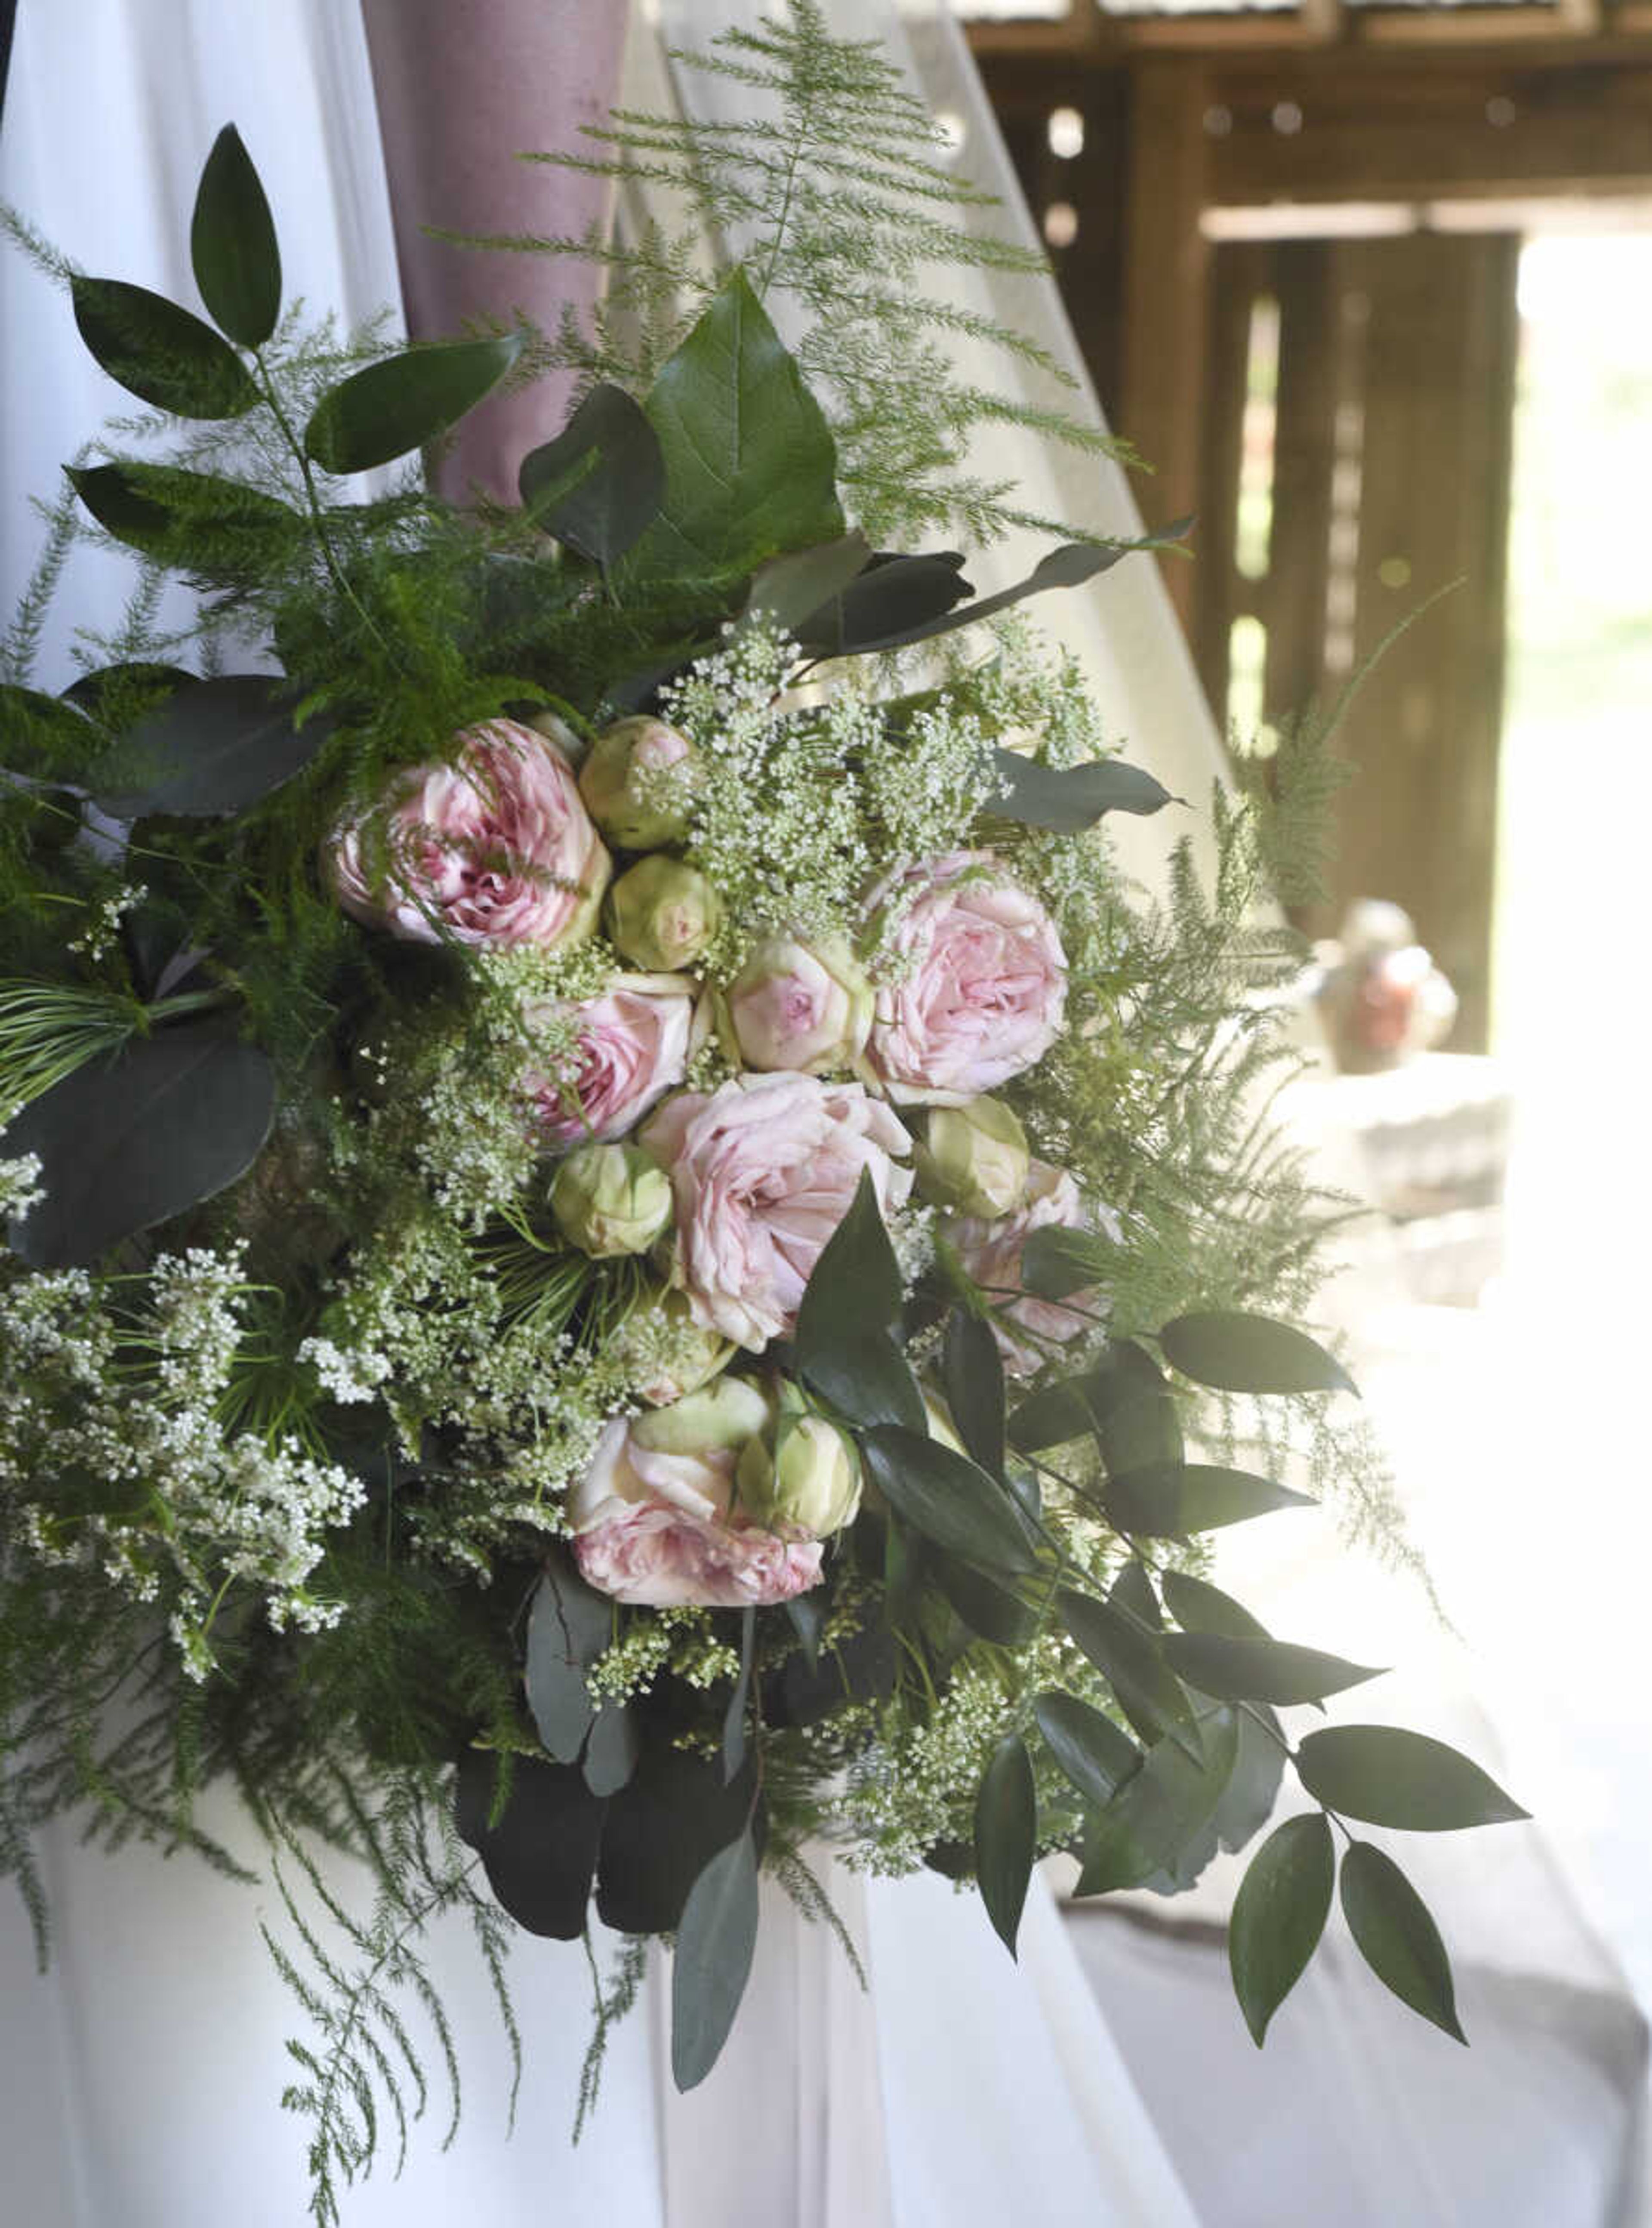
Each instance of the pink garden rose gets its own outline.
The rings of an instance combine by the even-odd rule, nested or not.
[[[823,1249],[851,1205],[862,1170],[868,1171],[883,1212],[905,1202],[913,1178],[894,1158],[909,1151],[909,1140],[898,1117],[857,1084],[827,1085],[802,1073],[783,1072],[735,1077],[712,1094],[683,1093],[669,1101],[650,1123],[640,1141],[672,1173],[678,1246],[676,1272],[696,1320],[754,1352],[792,1328],[804,1287]]]
[[[958,851],[924,862],[883,885],[872,899],[874,907],[898,906],[887,944],[904,967],[899,979],[880,988],[868,1044],[871,1065],[898,1101],[957,1104],[991,1090],[1034,1065],[1047,1052],[1061,1028],[1066,987],[1066,959],[1053,925],[1038,900],[1005,874],[988,851]]]
[[[577,1020],[579,1029],[577,1066],[567,1072],[531,1071],[523,1079],[524,1087],[536,1104],[542,1133],[553,1148],[616,1139],[635,1125],[665,1091],[681,1083],[686,1072],[695,1035],[695,986],[685,976],[669,974],[620,976],[604,995],[569,1008],[549,1002],[529,1002],[526,1014],[530,1026],[563,1014]]]
[[[436,943],[447,935],[471,945],[555,945],[577,941],[591,932],[609,876],[611,861],[584,806],[569,763],[551,740],[515,721],[498,720],[464,731],[458,763],[424,765],[401,775],[387,803],[342,829],[335,839],[330,864],[334,886],[345,909],[359,920],[406,939]]]
[[[963,1216],[953,1219],[947,1229],[968,1275],[990,1295],[996,1310],[991,1323],[1007,1371],[1013,1375],[1032,1374],[1049,1357],[1046,1341],[1063,1344],[1092,1326],[1102,1310],[1093,1289],[1072,1294],[1074,1307],[1041,1298],[1022,1290],[1021,1254],[1028,1238],[1034,1231],[1049,1226],[1101,1232],[1117,1244],[1123,1232],[1112,1210],[1100,1207],[1087,1213],[1072,1174],[1034,1159],[1021,1205],[1008,1215],[990,1220]],[[1012,1322],[1033,1334],[1033,1341],[1019,1341],[1007,1325]],[[1004,1293],[1022,1293],[1005,1305]]]
[[[842,937],[812,944],[778,934],[764,938],[752,950],[727,992],[727,1015],[743,1062],[758,1070],[794,1070],[814,1073],[852,1066],[864,1048],[872,1014],[872,995],[865,976]]]
[[[591,1464],[570,1501],[574,1553],[582,1574],[592,1587],[632,1606],[742,1608],[781,1603],[817,1584],[821,1574],[821,1543],[742,1522],[732,1504],[738,1445],[708,1445],[686,1453],[648,1448],[637,1437],[671,1411],[631,1423],[620,1417],[606,1425]]]

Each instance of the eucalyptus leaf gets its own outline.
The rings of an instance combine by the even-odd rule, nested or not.
[[[897,1513],[943,1549],[989,1572],[1027,1572],[1037,1565],[1021,1518],[1004,1488],[971,1461],[923,1432],[881,1424],[861,1434],[862,1454],[870,1479]]]
[[[1066,768],[1049,767],[1013,751],[999,748],[994,752],[994,765],[1004,789],[985,808],[992,816],[1025,825],[1071,834],[1096,825],[1108,811],[1117,810],[1137,816],[1150,816],[1177,799],[1149,772],[1117,759],[1102,759]]]
[[[1110,1477],[1104,1498],[1109,1514],[1122,1531],[1149,1537],[1184,1536],[1246,1521],[1285,1508],[1315,1505],[1311,1498],[1253,1474],[1211,1465],[1163,1463]]]
[[[522,349],[521,336],[431,343],[397,354],[348,376],[324,394],[304,427],[305,453],[330,474],[343,476],[383,465],[421,447],[451,427],[488,394],[514,366]]]
[[[667,1933],[677,1929],[690,1888],[713,1856],[744,1829],[752,1813],[755,1780],[750,1759],[732,1782],[724,1782],[721,1757],[690,1756],[670,1746],[669,1734],[656,1732],[644,1743],[631,1777],[608,1802],[597,1863],[597,1908],[603,1923],[617,1931],[636,1934]]]
[[[226,1188],[250,1167],[268,1135],[275,1107],[274,1072],[264,1054],[218,1019],[173,1025],[128,1041],[111,1060],[85,1065],[18,1113],[7,1129],[7,1151],[39,1155],[47,1196],[8,1232],[10,1245],[35,1269],[90,1264],[123,1239],[168,1220]]]
[[[1038,1728],[1064,1774],[1089,1802],[1105,1807],[1123,1783],[1142,1765],[1143,1755],[1121,1728],[1102,1713],[1079,1698],[1053,1689],[1037,1695],[1033,1709]]]
[[[227,337],[248,349],[258,349],[272,336],[279,314],[282,278],[279,246],[268,202],[256,170],[234,124],[221,129],[204,165],[194,207],[190,238],[191,261],[196,284],[209,313]]]
[[[714,1856],[697,1877],[688,1897],[677,1932],[672,1976],[671,2060],[674,2083],[681,2093],[695,2089],[710,2072],[727,2038],[748,1979],[755,1947],[759,1917],[758,1867],[752,1837],[748,1830]]]
[[[1316,1649],[1271,1639],[1182,1633],[1169,1635],[1163,1643],[1164,1656],[1179,1675],[1202,1692],[1222,1700],[1266,1702],[1277,1707],[1315,1702],[1383,1674],[1380,1669],[1360,1666]]]
[[[520,464],[518,481],[522,500],[535,525],[599,565],[609,567],[634,545],[658,512],[665,485],[664,461],[657,437],[641,407],[623,388],[605,382],[590,389],[556,439],[531,451]]]
[[[965,560],[959,552],[881,555],[803,619],[796,632],[801,647],[816,657],[848,656],[878,640],[938,618],[974,592],[961,571]]]
[[[631,1781],[640,1755],[641,1739],[637,1712],[626,1702],[603,1700],[592,1717],[581,1766],[586,1783],[592,1793],[604,1798],[617,1793]]]
[[[1358,1393],[1356,1386],[1340,1363],[1316,1341],[1293,1327],[1264,1316],[1231,1310],[1187,1314],[1165,1325],[1159,1335],[1161,1346],[1174,1367],[1197,1381],[1219,1390],[1263,1395],[1344,1390]]]
[[[512,1918],[535,1935],[562,1940],[578,1939],[586,1929],[592,1879],[606,1807],[589,1789],[578,1769],[520,1756],[512,1760],[509,1801],[500,1820],[488,1823],[499,1765],[496,1757],[470,1750],[460,1761],[457,1785],[457,1828],[462,1839],[479,1852],[492,1893]]]
[[[752,576],[745,606],[746,617],[764,611],[808,649],[818,628],[810,618],[824,605],[835,611],[842,593],[871,560],[872,550],[859,528],[830,541],[784,554],[762,564]]]
[[[836,452],[827,420],[744,273],[737,268],[724,283],[682,344],[662,368],[644,406],[661,443],[667,483],[659,516],[624,561],[627,573],[710,578],[749,573],[775,554],[836,540],[845,527],[835,490]]]
[[[996,1478],[1003,1476],[1006,1454],[1006,1390],[1002,1360],[992,1328],[987,1322],[962,1307],[955,1307],[948,1317],[942,1348],[941,1382],[952,1420],[970,1458]]]
[[[258,389],[239,355],[221,336],[187,310],[151,291],[121,281],[77,274],[70,280],[74,311],[80,336],[102,369],[138,398],[176,416],[194,419],[222,419],[240,415],[259,400]]]
[[[722,1732],[722,1753],[725,1781],[732,1781],[746,1762],[747,1744],[746,1715],[752,1681],[755,1628],[755,1609],[748,1607],[742,1612],[739,1668],[725,1713]]]
[[[1071,1638],[1107,1678],[1124,1713],[1145,1741],[1152,1743],[1167,1734],[1197,1761],[1203,1754],[1191,1702],[1165,1661],[1157,1636],[1144,1631],[1116,1605],[1064,1589],[1057,1596],[1058,1611]]]
[[[1479,1766],[1450,1745],[1402,1727],[1372,1725],[1330,1726],[1310,1734],[1301,1742],[1296,1756],[1297,1772],[1308,1792],[1333,1812],[1381,1826],[1409,1831],[1442,1831],[1524,1820],[1530,1815],[1512,1801]]]
[[[811,1672],[818,1667],[821,1645],[827,1614],[826,1607],[818,1592],[811,1591],[791,1598],[785,1604],[788,1618],[802,1645],[804,1661]]]
[[[974,1814],[975,1868],[983,1901],[994,1928],[1013,1956],[1034,1858],[1037,1826],[1036,1789],[1031,1761],[1020,1734],[1010,1734],[997,1745],[980,1783]]]
[[[1164,1572],[1162,1582],[1165,1602],[1178,1622],[1186,1630],[1224,1635],[1232,1637],[1269,1638],[1267,1629],[1239,1603],[1206,1579],[1175,1570]]]
[[[1335,1875],[1335,1851],[1329,1821],[1321,1812],[1286,1820],[1270,1835],[1252,1858],[1236,1895],[1228,1928],[1229,1963],[1234,1988],[1252,2039],[1260,2048],[1272,2016],[1299,1979],[1321,1938],[1330,1906]]]
[[[525,1674],[526,1696],[541,1743],[554,1759],[570,1764],[578,1758],[590,1730],[596,1706],[584,1675],[613,1636],[613,1603],[586,1584],[566,1550],[558,1546],[547,1553],[545,1571],[535,1591],[528,1620]]]
[[[1467,2044],[1457,2017],[1450,1960],[1430,1911],[1398,1865],[1370,1843],[1354,1842],[1343,1854],[1340,1879],[1341,1907],[1355,1943],[1372,1970],[1397,1997],[1455,2039]]]
[[[282,684],[261,675],[230,675],[199,681],[179,691],[133,727],[99,771],[95,801],[113,819],[129,822],[147,815],[212,817],[243,810],[283,784],[313,759],[332,731],[334,721],[320,714],[295,727],[290,702],[279,693]]]

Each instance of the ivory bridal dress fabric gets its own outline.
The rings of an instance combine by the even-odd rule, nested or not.
[[[861,1943],[871,1986],[864,1994],[834,1940],[772,1897],[752,1990],[727,2058],[701,2092],[678,2099],[667,2074],[660,1969],[613,2040],[595,2125],[575,2151],[567,2135],[589,2019],[589,1983],[579,1947],[522,1940],[511,1969],[527,2062],[514,2139],[505,2142],[509,2064],[485,1982],[464,1939],[438,1932],[431,1947],[468,2077],[461,2133],[444,2153],[439,2109],[413,2133],[400,2181],[390,2158],[345,2201],[348,2228],[432,2228],[457,2219],[675,2228],[993,2228],[1011,2217],[1048,2228],[1192,2228],[1194,2218],[1042,1886],[1030,1906],[1019,1967],[1010,1964],[973,1905],[937,1879],[867,1886],[839,1872],[831,1892]],[[42,2228],[296,2228],[305,2214],[302,2127],[279,2109],[293,2013],[257,1934],[257,1919],[281,1920],[273,1890],[226,1882],[191,1858],[86,1851],[67,1823],[45,1835],[42,1856],[56,1935],[51,1969],[38,1976],[20,1905],[0,1904],[0,2154],[6,2161],[3,2218]],[[355,0],[22,0],[0,147],[0,194],[80,265],[190,299],[187,215],[202,160],[222,122],[237,122],[264,176],[281,233],[289,291],[353,323],[397,300],[395,257],[365,43]],[[0,609],[15,605],[41,538],[27,500],[55,496],[60,464],[125,401],[80,348],[64,297],[10,253],[0,259]],[[54,688],[70,678],[73,631],[117,626],[131,578],[119,558],[80,553],[53,611],[37,679]],[[202,1821],[255,1866],[260,1852],[226,1797],[208,1802]],[[664,65],[647,34],[634,59],[658,86]]]

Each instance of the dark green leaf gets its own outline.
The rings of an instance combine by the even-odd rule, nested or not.
[[[1037,1802],[1033,1768],[1023,1740],[1014,1733],[999,1742],[980,1783],[974,1815],[975,1869],[983,1903],[996,1931],[1014,1956],[1020,1923],[1031,1875],[1036,1842]]]
[[[1099,1711],[1078,1698],[1053,1690],[1039,1694],[1034,1706],[1037,1725],[1062,1771],[1085,1798],[1097,1805],[1105,1805],[1142,1764],[1142,1754],[1122,1729]]]
[[[1026,1290],[1054,1302],[1067,1298],[1095,1285],[1104,1271],[1106,1256],[1114,1250],[1110,1241],[1093,1233],[1058,1226],[1047,1226],[1030,1232],[1023,1245],[1018,1279]]]
[[[973,591],[961,572],[964,559],[959,552],[881,555],[829,599],[810,611],[796,631],[801,647],[817,657],[851,655],[879,639],[906,631],[949,611]]]
[[[677,1935],[673,1969],[671,2052],[673,2078],[680,2092],[691,2090],[709,2074],[729,2033],[748,1979],[754,1951],[759,1918],[758,1868],[752,1836],[746,1831],[713,1857],[695,1880],[687,1899]]]
[[[304,430],[305,453],[329,472],[343,476],[387,464],[432,441],[483,400],[514,365],[522,346],[520,335],[498,338],[441,343],[409,349],[349,375],[323,395]]]
[[[609,567],[638,540],[659,510],[665,486],[664,464],[658,439],[642,407],[623,389],[610,383],[591,388],[557,438],[530,452],[522,461],[518,476],[522,501],[538,528],[599,565]]]
[[[929,1565],[938,1588],[969,1630],[996,1646],[1016,1649],[1026,1645],[1037,1627],[1037,1616],[1032,1609],[972,1567],[935,1551]]]
[[[626,1703],[605,1700],[595,1710],[581,1764],[586,1783],[593,1794],[604,1797],[616,1794],[630,1782],[640,1756],[640,1732],[636,1712]]]
[[[1067,1444],[1088,1434],[1092,1426],[1092,1415],[1084,1399],[1083,1379],[1068,1379],[1045,1386],[1020,1404],[1008,1420],[1008,1436],[1011,1444],[1024,1453],[1035,1453]]]
[[[926,1422],[921,1392],[906,1360],[889,1332],[838,1324],[830,1343],[823,1332],[823,1314],[816,1316],[806,1346],[800,1322],[797,1345],[800,1374],[848,1423],[859,1426],[895,1423],[914,1431],[925,1430]]]
[[[204,166],[194,208],[190,240],[192,266],[196,284],[210,315],[229,338],[249,349],[261,348],[273,332],[280,308],[281,268],[277,238],[266,197],[255,168],[234,125],[221,130]]]
[[[483,1751],[469,1751],[459,1762],[457,1786],[457,1828],[462,1839],[479,1851],[493,1895],[513,1919],[535,1935],[564,1940],[577,1939],[585,1930],[592,1878],[605,1816],[605,1803],[589,1790],[579,1770],[523,1756],[513,1759],[510,1797],[503,1818],[488,1825],[499,1759]]]
[[[745,1763],[747,1745],[746,1715],[752,1679],[755,1625],[755,1609],[748,1607],[742,1612],[739,1668],[725,1713],[722,1732],[722,1750],[725,1781],[732,1781]]]
[[[667,486],[660,515],[627,560],[627,572],[701,577],[749,573],[774,554],[829,541],[843,535],[844,523],[835,491],[836,455],[827,421],[742,271],[735,270],[662,369],[644,406],[664,451]]]
[[[995,768],[1005,785],[1006,794],[994,797],[985,809],[994,816],[1023,824],[1068,834],[1095,825],[1110,810],[1141,816],[1151,815],[1175,799],[1152,775],[1117,758],[1099,759],[1066,768],[1053,768],[1002,747],[994,752]]]
[[[67,471],[67,475],[88,512],[111,535],[169,566],[202,576],[269,570],[285,547],[295,550],[310,532],[306,521],[287,504],[247,483],[170,466],[129,461]]]
[[[827,1617],[826,1604],[818,1591],[791,1597],[785,1604],[788,1617],[802,1644],[804,1660],[811,1672],[818,1666],[822,1637]]]
[[[1318,1650],[1268,1638],[1235,1637],[1199,1633],[1168,1635],[1163,1643],[1163,1655],[1181,1677],[1206,1693],[1227,1700],[1252,1700],[1284,1707],[1316,1701],[1382,1674],[1380,1670],[1356,1665]]]
[[[915,1625],[931,1549],[928,1542],[891,1512],[884,1525],[883,1584],[884,1587],[883,1616],[889,1628],[894,1631]]]
[[[952,1420],[970,1458],[996,1478],[1003,1476],[1006,1452],[1005,1382],[1002,1357],[990,1325],[963,1308],[955,1308],[948,1317],[942,1352],[942,1385]]]
[[[1530,1815],[1512,1801],[1479,1766],[1446,1744],[1402,1728],[1377,1725],[1332,1726],[1309,1735],[1301,1743],[1296,1759],[1299,1777],[1309,1794],[1334,1812],[1381,1826],[1412,1831],[1453,1830],[1525,1819]]]
[[[1266,1628],[1239,1604],[1207,1581],[1183,1572],[1168,1571],[1162,1577],[1164,1600],[1179,1623],[1188,1630],[1223,1635],[1232,1637],[1269,1638]]]
[[[690,1888],[712,1857],[744,1829],[751,1810],[754,1780],[750,1760],[732,1783],[724,1783],[721,1757],[692,1757],[669,1745],[669,1738],[658,1736],[645,1745],[631,1780],[609,1800],[598,1862],[598,1912],[604,1924],[618,1931],[637,1934],[669,1932],[677,1929]]]
[[[326,717],[314,716],[300,728],[293,726],[291,704],[276,693],[282,684],[259,675],[232,675],[199,681],[181,690],[132,728],[99,773],[96,801],[112,817],[127,822],[150,814],[209,817],[241,811],[281,785],[314,757],[333,728]]]
[[[1229,1962],[1234,1988],[1252,2039],[1260,2047],[1272,2016],[1299,1979],[1320,1940],[1330,1905],[1335,1872],[1335,1851],[1329,1821],[1318,1812],[1287,1820],[1265,1841],[1249,1865],[1234,1901],[1228,1932]]]
[[[918,1432],[925,1428],[921,1394],[903,1354],[885,1327],[899,1316],[903,1295],[900,1274],[869,1175],[863,1172],[853,1203],[818,1258],[802,1299],[794,1340],[799,1373],[848,1420],[859,1424],[897,1423]]]
[[[1149,1744],[1167,1733],[1196,1759],[1202,1754],[1191,1702],[1165,1661],[1157,1637],[1143,1631],[1117,1607],[1065,1589],[1056,1597],[1063,1623],[1073,1640],[1107,1678],[1127,1718]]]
[[[1121,1530],[1145,1536],[1181,1536],[1239,1522],[1284,1508],[1315,1505],[1310,1498],[1251,1473],[1207,1465],[1169,1463],[1128,1471],[1111,1477],[1104,1496],[1108,1513]]]
[[[1223,1711],[1208,1719],[1206,1740],[1195,1757],[1166,1739],[1151,1747],[1140,1770],[1124,1782],[1105,1808],[1093,1817],[1085,1836],[1077,1895],[1085,1896],[1143,1885],[1162,1873],[1172,1875],[1169,1885],[1188,1885],[1201,1866],[1181,1864],[1183,1853],[1200,1841],[1229,1781],[1236,1755],[1237,1734],[1233,1713]]]
[[[765,1685],[765,1721],[778,1726],[807,1725],[819,1722],[855,1700],[885,1700],[894,1687],[899,1649],[887,1623],[880,1620],[869,1623],[834,1647],[822,1648],[812,1661],[806,1652],[789,1658],[778,1681]]]
[[[1450,1960],[1430,1912],[1399,1867],[1373,1845],[1355,1842],[1342,1855],[1340,1899],[1354,1939],[1370,1968],[1397,1997],[1459,2042],[1467,2042],[1457,2019]]]
[[[804,623],[824,604],[835,610],[841,594],[871,560],[871,548],[858,528],[834,541],[778,556],[759,567],[752,578],[745,608],[746,615],[767,611],[781,627],[793,633],[804,647],[808,647],[810,631]]]
[[[1150,1578],[1143,1563],[1133,1559],[1121,1566],[1109,1591],[1109,1599],[1117,1607],[1131,1615],[1137,1622],[1160,1630],[1163,1626],[1162,1612]]]
[[[258,388],[234,349],[203,321],[162,296],[125,282],[75,275],[71,283],[74,314],[80,336],[102,369],[131,392],[161,409],[185,419],[219,419],[240,415],[258,400]]]
[[[1004,1488],[971,1461],[919,1431],[887,1425],[876,1426],[861,1435],[862,1451],[871,1479],[896,1512],[943,1549],[989,1572],[1025,1572],[1036,1566],[1021,1520]]]
[[[1221,1847],[1230,1852],[1240,1851],[1268,1821],[1275,1809],[1288,1748],[1271,1709],[1260,1706],[1236,1712],[1238,1742],[1233,1770],[1212,1821]]]
[[[1290,1326],[1266,1317],[1240,1312],[1211,1311],[1185,1315],[1167,1324],[1159,1335],[1163,1350],[1174,1367],[1197,1381],[1220,1390],[1259,1394],[1285,1394],[1357,1389],[1340,1363],[1314,1340]]]
[[[585,1584],[567,1551],[557,1546],[547,1553],[545,1572],[536,1588],[528,1622],[525,1676],[527,1699],[541,1743],[556,1761],[570,1764],[578,1758],[590,1730],[595,1706],[584,1674],[607,1645],[613,1633],[613,1603]]]
[[[48,1197],[10,1230],[10,1243],[34,1268],[90,1264],[122,1239],[167,1220],[223,1189],[251,1165],[268,1134],[276,1101],[273,1072],[265,1055],[215,1020],[173,1026],[129,1041],[112,1060],[85,1066],[17,1114],[7,1131],[7,1151],[39,1155]]]
[[[1013,586],[923,620],[854,642],[855,652],[880,652],[936,637],[983,620],[1034,595],[1051,590],[1079,586],[1105,573],[1133,551],[1157,547],[1181,538],[1189,522],[1183,520],[1162,532],[1130,543],[1100,547],[1091,544],[1060,545],[1041,559],[1030,575]]]
[[[1135,1341],[1117,1341],[1105,1347],[1082,1381],[1098,1445],[1108,1473],[1112,1476],[1182,1463],[1184,1444],[1180,1411],[1166,1380],[1151,1356]]]

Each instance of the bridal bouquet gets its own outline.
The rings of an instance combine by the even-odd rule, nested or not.
[[[1183,848],[1162,904],[1120,875],[1106,818],[1171,804],[1150,771],[1117,755],[1079,673],[1013,607],[1095,577],[1125,553],[1094,539],[1056,546],[1015,588],[977,596],[957,552],[892,540],[1027,523],[960,462],[971,425],[1009,412],[959,384],[910,278],[924,261],[1020,254],[935,214],[960,196],[925,118],[875,54],[833,43],[810,7],[713,58],[779,112],[734,131],[628,118],[592,161],[720,192],[755,245],[714,272],[657,230],[621,255],[597,335],[496,332],[388,353],[284,317],[277,234],[248,153],[227,128],[205,165],[190,237],[202,316],[128,283],[66,271],[79,330],[99,364],[155,413],[75,468],[0,689],[4,1408],[0,1408],[0,1847],[44,1924],[29,1831],[70,1807],[107,1837],[197,1842],[196,1792],[227,1777],[267,1831],[293,1931],[272,1943],[306,2016],[291,2103],[314,2116],[317,2218],[372,2152],[378,2090],[403,2111],[407,1989],[449,2046],[416,1943],[439,1911],[465,1909],[498,1978],[508,1926],[589,1943],[592,1916],[631,1943],[597,1992],[598,2043],[637,1986],[641,1939],[673,1937],[673,2063],[686,2089],[716,2059],[752,1962],[762,1868],[829,1923],[810,1842],[887,1873],[927,1866],[972,1883],[1011,1951],[1034,1863],[1071,1851],[1081,1895],[1181,1886],[1267,1826],[1287,1764],[1305,1797],[1253,1856],[1233,1917],[1233,1975],[1257,2040],[1315,1949],[1334,1893],[1378,1976],[1448,2033],[1458,2031],[1441,1939],[1398,1865],[1357,1827],[1457,1828],[1521,1815],[1474,1764],[1418,1733],[1337,1721],[1295,1735],[1278,1714],[1358,1686],[1369,1669],[1270,1633],[1204,1574],[1212,1530],[1340,1491],[1366,1520],[1379,1493],[1338,1360],[1304,1328],[1324,1213],[1256,1111],[1294,948],[1265,912],[1322,773],[1307,732],[1286,742],[1276,797],[1217,795],[1214,890]],[[558,354],[586,375],[565,428],[522,464],[520,507],[447,508],[391,465]],[[58,695],[25,683],[43,603],[85,516],[143,563],[127,624]],[[329,1847],[366,1859],[380,1887],[370,1917],[346,1911]],[[185,632],[160,623],[169,573],[200,599]]]

